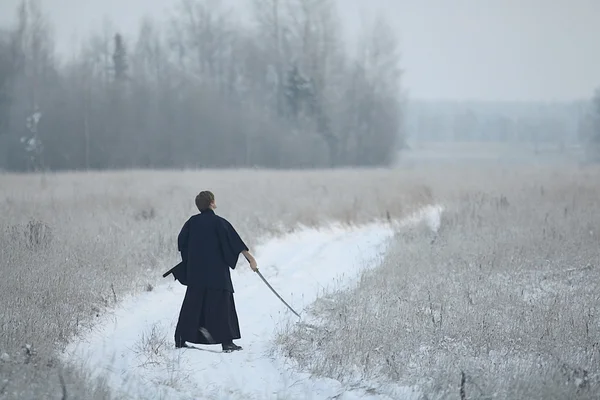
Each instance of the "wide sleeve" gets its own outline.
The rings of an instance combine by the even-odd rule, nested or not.
[[[189,238],[190,220],[188,220],[183,226],[178,236],[178,250],[181,252],[182,260],[187,261],[188,256]]]
[[[225,261],[230,268],[235,269],[240,253],[248,248],[235,229],[227,220],[221,219],[219,226],[219,237],[222,253]]]

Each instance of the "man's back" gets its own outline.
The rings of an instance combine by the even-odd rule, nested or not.
[[[202,287],[225,290],[234,293],[230,273],[230,268],[235,268],[239,254],[243,250],[247,250],[246,246],[241,240],[229,222],[216,214],[211,210],[204,210],[199,214],[192,216],[185,224],[178,237],[178,246],[187,265],[187,282],[189,287]]]

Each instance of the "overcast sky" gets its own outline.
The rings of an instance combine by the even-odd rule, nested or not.
[[[404,85],[410,97],[423,99],[498,100],[566,100],[588,98],[600,84],[600,0],[338,0],[346,29],[351,31],[360,25],[360,17],[382,11],[395,28],[401,44],[402,66],[405,70]],[[145,14],[161,19],[179,0],[40,0],[54,24],[57,42],[61,51],[67,50],[73,37],[83,38],[90,29],[98,29],[105,14],[125,33],[136,33],[138,20]],[[0,0],[0,23],[8,23],[19,0]],[[229,0],[241,14],[253,0]]]

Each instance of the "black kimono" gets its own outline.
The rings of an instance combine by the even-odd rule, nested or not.
[[[189,219],[184,225],[178,237],[178,247],[182,257],[182,264],[177,271],[176,278],[187,287],[175,332],[175,341],[177,346],[183,345],[187,342],[205,344],[231,343],[232,340],[241,338],[240,330],[233,295],[234,291],[229,269],[235,269],[241,251],[249,250],[232,225],[225,219],[215,214],[213,210],[207,209]]]

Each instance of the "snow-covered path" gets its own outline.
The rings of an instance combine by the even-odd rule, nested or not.
[[[249,268],[246,261],[240,256],[240,262],[232,274],[242,338],[236,341],[244,350],[227,354],[220,352],[220,345],[210,346],[196,345],[199,349],[174,349],[173,334],[185,288],[169,276],[169,281],[153,290],[123,301],[119,308],[101,319],[94,330],[69,346],[65,358],[74,361],[86,360],[88,369],[95,375],[104,375],[116,392],[125,398],[146,399],[317,399],[337,398],[341,400],[362,399],[390,399],[384,396],[368,395],[359,391],[346,391],[339,382],[328,379],[317,379],[288,367],[284,359],[268,355],[276,329],[286,323],[298,320]],[[362,269],[376,266],[384,253],[393,231],[388,225],[371,225],[353,229],[331,228],[319,230],[306,230],[269,241],[254,250],[262,274],[287,302],[301,315],[304,307],[312,303],[321,292],[336,288],[342,288],[359,276]],[[440,207],[429,207],[414,217],[412,221],[427,219],[435,226],[439,221]]]

